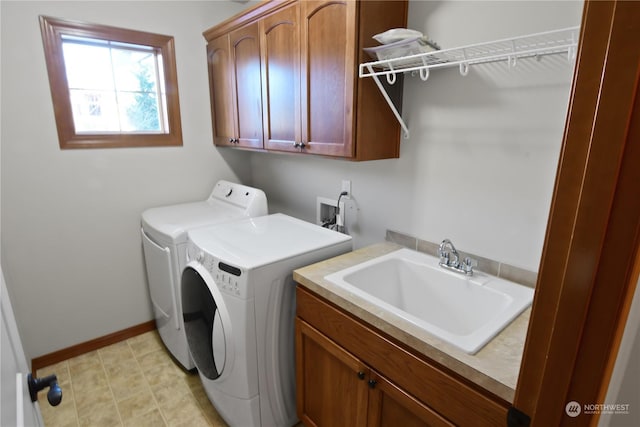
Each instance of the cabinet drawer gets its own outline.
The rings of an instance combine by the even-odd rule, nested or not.
[[[392,381],[404,390],[458,425],[481,426],[493,427],[505,424],[509,404],[501,399],[468,383],[462,378],[440,366],[426,357],[386,337],[379,331],[334,306],[305,288],[298,286],[297,293],[297,315],[368,365]]]

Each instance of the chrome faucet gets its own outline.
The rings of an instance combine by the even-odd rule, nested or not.
[[[438,250],[438,255],[440,259],[440,265],[443,266],[448,267],[453,265],[458,266],[459,264],[459,255],[452,242],[448,239],[444,239],[441,243]]]
[[[443,267],[469,276],[473,275],[473,267],[477,266],[477,261],[469,257],[465,257],[461,264],[460,257],[452,242],[448,239],[444,239],[441,243],[438,249],[439,265]]]

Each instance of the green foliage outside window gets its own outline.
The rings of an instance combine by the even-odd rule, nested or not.
[[[139,67],[136,76],[138,80],[140,88],[140,92],[135,95],[135,104],[128,107],[127,112],[128,117],[135,129],[139,131],[156,131],[160,130],[160,125],[159,121],[157,97],[155,95],[155,84],[151,76],[149,69],[145,67]]]

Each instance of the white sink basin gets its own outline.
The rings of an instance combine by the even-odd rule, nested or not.
[[[326,280],[364,299],[370,303],[407,321],[470,354],[474,354],[494,337],[531,304],[533,297],[533,289],[503,279],[477,272],[470,276],[446,270],[438,265],[438,258],[408,249],[402,249],[326,276]]]

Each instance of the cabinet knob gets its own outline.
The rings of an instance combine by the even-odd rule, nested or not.
[[[369,388],[373,389],[373,387],[374,389],[377,383],[377,381],[373,379],[370,379],[368,382],[368,384]]]
[[[358,378],[361,380],[363,380],[365,377],[365,373],[363,371],[359,371],[357,374]]]
[[[300,148],[302,149],[306,147],[306,144],[303,142],[294,142],[294,147],[296,148]]]
[[[229,143],[233,144],[234,142],[234,138],[229,138]]]

